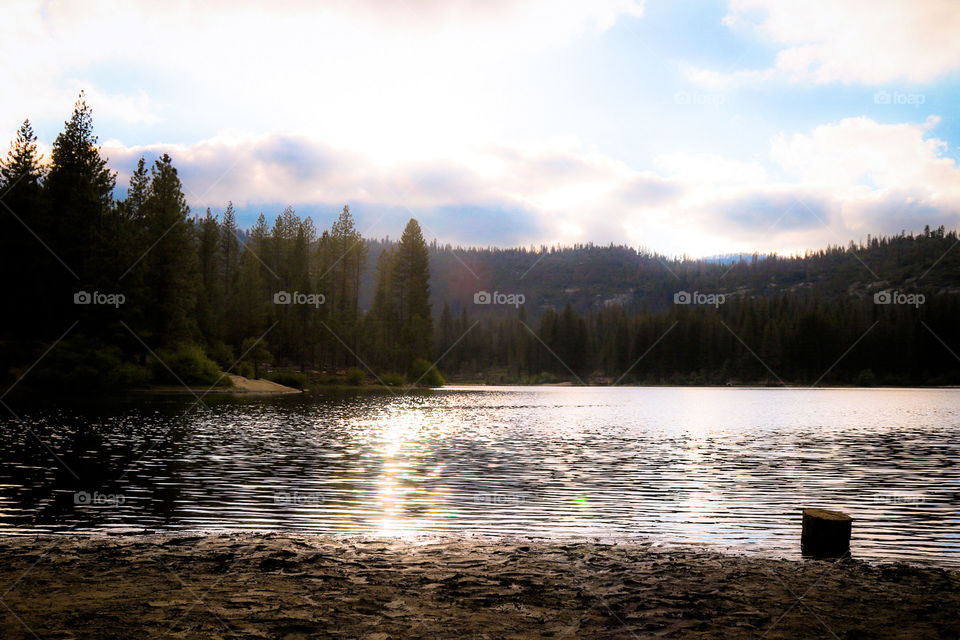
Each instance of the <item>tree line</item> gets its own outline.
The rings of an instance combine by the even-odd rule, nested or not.
[[[123,199],[113,198],[116,178],[98,149],[91,112],[82,95],[54,144],[49,164],[42,161],[29,120],[21,126],[0,172],[4,209],[0,250],[15,302],[3,316],[0,330],[6,384],[11,384],[55,341],[57,347],[40,361],[31,381],[87,386],[224,382],[219,370],[240,370],[255,376],[268,363],[292,369],[337,372],[364,367],[380,376],[437,382],[437,373],[427,365],[433,354],[433,329],[430,305],[428,249],[417,221],[411,218],[395,246],[378,256],[375,304],[366,314],[360,308],[361,275],[367,268],[368,247],[346,206],[329,229],[318,234],[313,222],[288,207],[269,225],[262,213],[251,230],[240,230],[232,203],[221,213],[192,217],[174,161],[164,153],[150,168],[141,157]]]
[[[690,261],[617,245],[496,249],[427,244],[416,220],[410,219],[398,241],[363,238],[347,205],[322,232],[289,206],[270,223],[262,213],[250,229],[240,228],[233,205],[193,216],[172,158],[163,154],[151,166],[141,157],[122,199],[114,197],[116,178],[98,148],[90,109],[81,95],[46,161],[40,157],[31,124],[25,120],[0,167],[0,248],[10,301],[0,323],[3,386],[11,386],[26,372],[28,384],[76,388],[154,384],[223,384],[223,371],[278,376],[292,384],[315,382],[440,383],[440,375],[468,381],[718,384],[743,383],[957,384],[959,348],[956,232],[941,227],[788,257],[772,255]],[[876,304],[875,294],[895,288],[924,295],[923,304]],[[678,291],[721,293],[722,304],[676,304]],[[474,297],[484,292],[523,294],[522,304],[486,304]]]
[[[919,308],[906,304],[877,305],[872,298],[841,297],[828,299],[817,294],[784,293],[766,297],[730,297],[721,305],[671,305],[666,311],[632,313],[615,304],[578,314],[569,304],[561,310],[545,309],[536,323],[522,309],[475,319],[464,310],[458,315],[445,306],[438,322],[439,352],[449,351],[443,360],[444,374],[462,379],[498,383],[522,382],[535,383],[567,381],[600,384],[655,384],[876,385],[960,385],[960,363],[958,359],[960,296],[931,294]]]

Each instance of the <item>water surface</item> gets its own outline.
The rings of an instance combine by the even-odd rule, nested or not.
[[[797,556],[801,506],[843,509],[855,518],[853,553],[860,558],[913,560],[960,567],[960,389],[775,389],[511,387],[447,389],[410,395],[361,393],[248,398],[206,397],[198,407],[190,396],[47,404],[8,402],[23,422],[8,419],[0,427],[0,534],[177,530],[268,530],[376,535],[468,534],[578,538],[643,537],[670,543],[710,544],[769,555]]]

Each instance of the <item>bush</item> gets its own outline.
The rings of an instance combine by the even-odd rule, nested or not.
[[[437,369],[427,361],[422,359],[417,359],[412,364],[408,378],[411,383],[424,387],[437,387],[445,385],[445,381]]]
[[[141,386],[148,382],[150,375],[146,369],[130,362],[124,362],[121,350],[117,347],[81,336],[77,336],[62,340],[25,380],[25,388],[35,387],[39,389],[52,388],[57,391],[82,391]]]
[[[207,355],[219,365],[223,370],[235,364],[235,358],[233,350],[230,346],[221,341],[216,341],[207,346]]]
[[[531,378],[530,383],[535,385],[546,384],[553,384],[562,382],[562,379],[554,374],[549,372],[541,372]]]
[[[244,354],[244,362],[250,362],[253,368],[253,377],[258,377],[261,369],[261,365],[273,363],[273,357],[269,350],[266,342],[261,339],[249,337],[243,340],[240,353]]]
[[[198,345],[189,344],[170,349],[162,349],[157,352],[157,358],[151,357],[150,366],[155,382],[165,384],[207,385],[228,386],[232,384],[228,376],[221,376],[220,370],[216,363],[207,358],[203,350]]]
[[[303,390],[307,384],[307,377],[305,374],[293,372],[277,372],[268,376],[269,380],[282,385]]]
[[[347,371],[346,378],[347,384],[353,386],[359,386],[363,384],[366,378],[366,374],[364,370],[356,367]]]
[[[866,387],[873,387],[877,385],[877,379],[874,373],[871,369],[864,369],[859,372],[855,381],[855,386]]]
[[[404,378],[402,375],[393,373],[389,373],[380,375],[380,379],[383,384],[390,387],[396,387],[403,386],[404,382]]]
[[[252,363],[248,362],[241,362],[236,368],[237,375],[246,378],[252,379],[254,376],[254,368]]]

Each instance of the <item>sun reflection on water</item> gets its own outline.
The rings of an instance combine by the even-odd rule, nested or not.
[[[454,430],[454,424],[447,419],[441,424],[428,421],[424,411],[417,407],[399,406],[371,426],[375,455],[374,464],[380,463],[380,471],[376,481],[378,516],[374,519],[377,535],[392,537],[417,536],[431,529],[439,529],[450,515],[449,505],[452,492],[443,482],[446,462],[434,460],[436,444]]]

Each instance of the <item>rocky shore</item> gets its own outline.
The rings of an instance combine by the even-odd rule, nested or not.
[[[222,535],[66,536],[0,539],[0,638],[255,638],[260,639],[359,638],[382,640],[406,638],[475,640],[505,638],[807,638],[874,639],[960,638],[960,571],[892,564],[869,564],[848,558],[837,561],[796,561],[756,558],[689,549],[664,550],[647,543],[583,543],[474,539],[449,539],[408,541],[298,535],[227,534]]]

